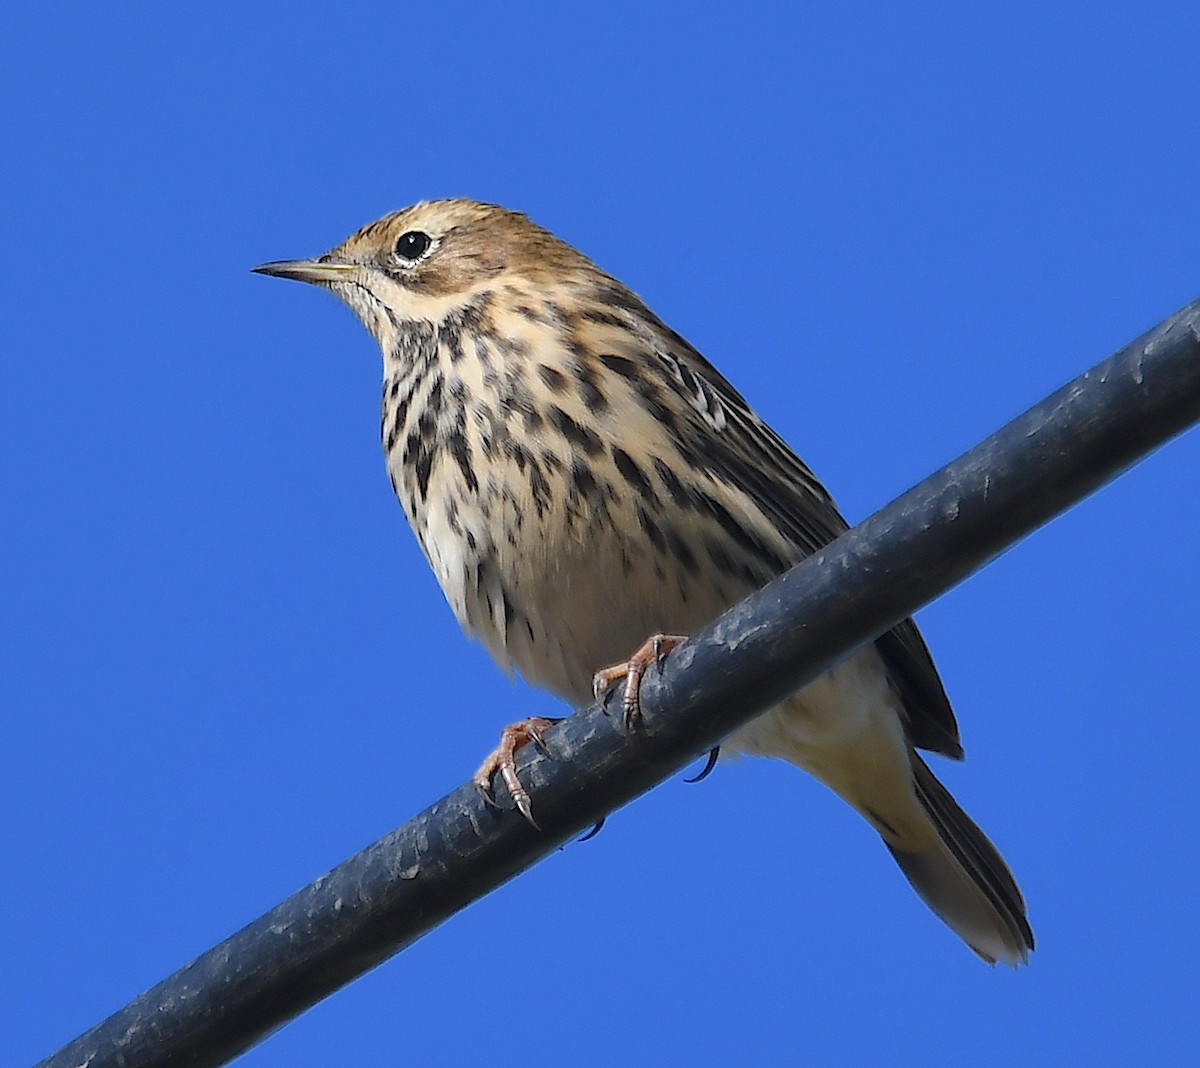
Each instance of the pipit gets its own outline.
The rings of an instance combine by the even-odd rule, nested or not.
[[[634,292],[527,217],[496,206],[458,199],[420,203],[373,222],[319,258],[263,264],[256,271],[325,286],[346,302],[380,344],[384,365],[381,434],[393,488],[459,622],[501,664],[579,707],[620,676],[627,676],[626,715],[635,716],[640,673],[681,639],[848,528],[829,494],[800,459],[699,352],[658,318]],[[787,759],[830,787],[874,827],[920,896],[981,958],[1017,965],[1034,943],[1020,891],[1000,854],[928,769],[918,748],[961,759],[957,724],[924,641],[910,619],[724,741],[725,750]],[[512,753],[521,743],[539,740],[550,721],[534,718],[508,728],[475,779],[485,792],[498,770],[527,818],[531,800],[516,776]]]

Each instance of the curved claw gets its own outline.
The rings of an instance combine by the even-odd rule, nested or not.
[[[595,837],[600,831],[606,823],[607,817],[602,817],[589,831],[577,840],[578,843],[583,843]]]
[[[600,671],[593,676],[592,689],[594,699],[604,714],[608,715],[607,703],[604,699],[607,692],[615,680],[605,671]]]
[[[717,745],[709,752],[705,766],[697,775],[691,778],[685,778],[683,782],[691,784],[698,783],[707,778],[715,767],[719,757],[721,747]]]
[[[561,720],[544,717],[531,717],[506,728],[501,732],[500,744],[486,758],[474,776],[474,784],[486,804],[493,808],[500,808],[491,787],[492,775],[498,772],[506,785],[515,806],[532,827],[540,831],[540,827],[533,817],[531,798],[516,774],[515,751],[526,742],[531,742],[546,756],[550,755],[547,749],[544,732]]]
[[[527,721],[526,732],[528,738],[542,755],[549,759],[554,759],[546,744],[544,731],[549,726],[555,725],[563,721],[563,717],[534,717]]]
[[[627,662],[610,666],[596,673],[593,679],[593,694],[607,715],[602,698],[609,688],[623,678],[626,684],[623,700],[623,727],[628,733],[641,717],[640,696],[640,685],[646,671],[652,664],[661,672],[664,659],[673,649],[686,640],[685,635],[656,634],[646,641]]]
[[[499,810],[501,806],[497,802],[493,793],[489,786],[485,785],[476,780],[473,784],[477,792],[487,807]]]
[[[515,803],[517,808],[532,827],[536,830],[541,831],[541,828],[532,815],[531,801],[526,793],[522,792],[522,795],[515,798]]]

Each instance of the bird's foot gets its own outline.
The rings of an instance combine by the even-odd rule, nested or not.
[[[593,679],[593,692],[597,701],[601,701],[604,693],[623,677],[627,681],[623,699],[623,723],[626,730],[630,729],[641,716],[640,701],[640,687],[643,676],[652,664],[661,669],[663,660],[675,648],[687,640],[687,636],[658,634],[651,637],[627,662],[613,665],[596,673]]]
[[[492,807],[499,807],[492,792],[491,780],[494,773],[499,772],[516,807],[535,829],[541,830],[533,817],[530,795],[521,783],[516,771],[515,752],[529,741],[548,756],[543,733],[561,720],[557,718],[531,717],[507,727],[501,733],[499,744],[485,759],[473,778],[474,784],[485,802]]]

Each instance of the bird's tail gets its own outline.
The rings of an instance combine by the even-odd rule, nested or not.
[[[1021,895],[1012,874],[996,849],[915,752],[911,754],[915,794],[937,833],[937,839],[929,847],[908,852],[884,840],[908,880],[929,907],[982,958],[992,964],[999,960],[1014,967],[1026,961],[1035,944]]]

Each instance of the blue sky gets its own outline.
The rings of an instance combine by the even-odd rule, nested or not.
[[[825,480],[856,521],[1200,292],[1199,10],[1193,5],[742,5],[731,14],[687,6],[606,5],[603,13],[516,6],[247,4],[230,7],[53,5],[9,11],[0,51],[7,262],[0,359],[0,713],[3,717],[0,931],[4,1063],[31,1063],[467,778],[504,723],[558,706],[505,678],[460,634],[390,492],[377,439],[379,356],[367,334],[329,296],[250,275],[254,263],[320,252],[369,219],[425,196],[468,195],[528,211],[628,283],[734,381]],[[1028,970],[988,970],[926,912],[863,822],[795,770],[760,761],[723,766],[701,787],[671,781],[617,815],[595,841],[566,848],[251,1051],[246,1066],[357,1064],[730,1064],[1183,1063],[1199,1040],[1195,968],[1200,677],[1195,673],[1200,434],[1177,440],[919,615],[963,727],[968,763],[936,769],[1004,851],[1025,890],[1039,947]]]

